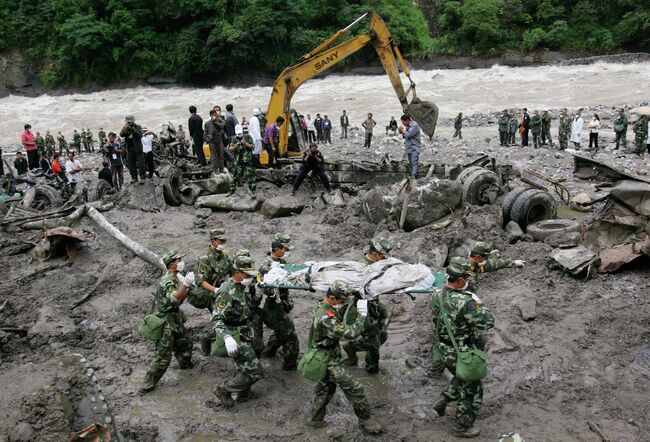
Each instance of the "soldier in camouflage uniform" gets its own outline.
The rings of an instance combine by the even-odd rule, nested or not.
[[[513,145],[517,144],[515,138],[518,127],[518,122],[517,118],[514,113],[515,112],[510,111],[509,114],[509,136],[508,143],[509,145]]]
[[[648,137],[648,119],[647,115],[642,115],[632,128],[635,134],[635,149],[631,152],[637,154],[640,156],[644,154],[646,150],[646,141]]]
[[[67,142],[64,135],[63,135],[59,130],[57,138],[59,150],[59,154],[60,156],[65,148],[67,154],[68,151]]]
[[[500,141],[500,146],[508,146],[509,128],[509,123],[510,121],[507,110],[503,110],[501,116],[499,117],[498,124],[499,137]]]
[[[616,137],[616,145],[615,150],[619,149],[619,145],[622,144],[623,149],[627,149],[627,142],[626,137],[628,125],[628,120],[623,109],[621,109],[616,119],[614,120],[613,125]]]
[[[89,147],[87,144],[87,138],[86,131],[83,127],[80,134],[80,138],[81,150],[82,148],[84,152],[88,153],[89,151]]]
[[[468,285],[467,291],[477,293],[480,280],[483,273],[490,272],[506,268],[516,267],[519,268],[524,267],[525,261],[521,260],[512,260],[503,259],[492,253],[491,245],[485,242],[476,242],[470,253],[469,260],[471,264],[471,277],[467,279]]]
[[[299,343],[294,324],[290,314],[294,304],[289,295],[289,289],[264,289],[266,299],[262,311],[263,323],[273,331],[269,337],[265,348],[262,353],[262,357],[270,358],[274,357],[279,348],[283,347],[283,370],[296,370],[299,351]],[[271,251],[260,267],[259,271],[261,278],[274,267],[287,264],[287,259],[294,246],[290,243],[291,235],[278,233],[274,237],[271,246]],[[261,337],[261,330],[257,329],[258,333]]]
[[[93,135],[89,127],[86,130],[86,145],[90,152],[94,153],[94,146]]]
[[[542,145],[546,145],[548,140],[548,145],[553,146],[551,135],[551,116],[547,109],[545,110],[542,116],[542,128],[541,141]]]
[[[559,149],[563,150],[567,149],[571,122],[569,118],[567,112],[567,108],[561,110],[559,120],[558,133]]]
[[[455,132],[453,136],[454,139],[457,135],[460,141],[461,140],[462,140],[462,112],[460,112],[455,119],[454,124]]]
[[[100,128],[98,132],[99,147],[101,148],[106,144],[108,140],[107,139],[106,132],[102,129],[104,128]]]
[[[218,291],[214,305],[212,318],[215,332],[224,342],[228,354],[234,361],[237,368],[237,374],[214,389],[213,392],[225,408],[231,408],[234,404],[233,393],[237,393],[237,401],[242,402],[250,399],[251,386],[263,376],[262,367],[252,347],[252,342],[255,332],[251,322],[254,305],[259,305],[262,297],[252,294],[250,288],[255,282],[255,276],[259,273],[255,270],[253,261],[250,257],[240,256],[235,259],[232,277],[222,284]]]
[[[49,131],[46,131],[46,133],[44,141],[45,147],[48,157],[52,158],[55,152],[56,143],[54,138],[50,133]]]
[[[78,131],[75,128],[73,132],[73,136],[72,145],[73,147],[77,153],[80,153],[81,149],[81,136]]]
[[[45,143],[43,138],[40,134],[40,132],[36,132],[35,137],[35,143],[38,149],[38,153],[40,157],[45,151]]]
[[[442,317],[446,318],[459,350],[465,350],[476,345],[474,341],[477,332],[489,329],[494,326],[494,318],[491,312],[481,304],[476,295],[466,291],[468,274],[467,267],[469,263],[456,263],[460,265],[451,265],[446,268],[447,280],[442,289],[432,297],[432,306],[435,325],[435,333],[438,338],[438,348],[446,367],[454,375],[456,371],[457,352]],[[455,432],[457,436],[467,438],[479,436],[480,431],[474,424],[477,415],[482,401],[483,391],[482,381],[469,382],[461,380],[454,376],[449,385],[435,404],[433,408],[439,416],[444,416],[449,402],[456,401]]]
[[[255,196],[256,190],[256,180],[255,167],[253,163],[253,154],[254,142],[251,136],[243,133],[243,129],[241,125],[235,125],[235,131],[236,135],[232,137],[228,148],[233,154],[236,161],[229,189],[229,195],[233,195],[237,187],[245,181],[248,185],[251,195]]]
[[[358,300],[356,304],[357,318],[352,324],[345,324],[341,308],[345,305],[347,298],[356,292],[342,280],[336,280],[329,288],[324,298],[317,306],[314,312],[308,343],[309,347],[328,352],[329,356],[325,377],[316,384],[312,401],[312,410],[310,426],[315,427],[323,426],[327,406],[339,386],[352,406],[359,420],[360,428],[364,431],[373,434],[377,434],[383,431],[383,427],[371,418],[371,410],[363,387],[358,380],[348,373],[341,365],[341,353],[339,343],[340,339],[353,339],[359,335],[364,328],[364,322],[368,313],[368,300]]]
[[[184,324],[185,320],[180,308],[194,282],[194,274],[190,271],[183,277],[179,272],[184,269],[184,264],[181,259],[184,255],[173,250],[166,253],[163,257],[163,261],[168,271],[160,278],[155,296],[152,312],[166,321],[163,327],[161,339],[157,341],[154,358],[145,377],[144,383],[140,390],[141,395],[153,390],[170,365],[172,352],[179,363],[180,369],[189,369],[193,367],[192,358],[192,343]]]
[[[541,144],[540,138],[542,133],[542,119],[540,115],[538,110],[535,110],[532,118],[531,119],[531,130],[533,138],[533,145],[535,149],[539,148]]]
[[[357,351],[365,351],[365,368],[368,373],[377,373],[379,370],[380,348],[382,344],[386,342],[388,336],[387,332],[388,324],[390,317],[390,311],[384,304],[380,302],[379,297],[368,301],[369,313],[365,321],[363,333],[357,338],[344,345],[344,349],[348,357],[344,362],[347,366],[356,366],[358,362]],[[392,250],[392,244],[390,240],[386,238],[379,238],[376,240],[371,241],[368,253],[364,257],[364,264],[369,265],[387,258]],[[348,313],[348,317],[353,318],[355,314],[353,306]]]

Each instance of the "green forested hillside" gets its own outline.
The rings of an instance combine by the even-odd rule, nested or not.
[[[452,0],[424,1],[436,12],[427,22],[418,6],[409,0],[381,0],[359,1],[335,0],[0,0],[0,53],[20,47],[30,61],[42,61],[37,74],[47,86],[146,78],[152,75],[171,75],[186,80],[218,81],[220,73],[261,72],[273,75],[365,11],[374,10],[385,19],[402,51],[411,58],[423,58],[437,54],[495,55],[506,49],[534,50],[542,48],[558,49],[596,54],[619,50],[650,50],[650,7],[647,0],[542,0]],[[360,57],[373,57],[368,51]]]

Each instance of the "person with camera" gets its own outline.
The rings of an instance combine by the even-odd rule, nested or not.
[[[303,162],[300,171],[293,184],[293,189],[291,193],[293,197],[308,174],[313,171],[320,179],[323,185],[329,194],[333,194],[328,178],[323,169],[324,158],[322,154],[318,149],[317,144],[311,143],[303,155]]]
[[[140,179],[140,183],[144,185],[144,180],[146,176],[146,172],[142,141],[141,141],[143,134],[141,126],[135,123],[134,115],[127,115],[125,118],[125,123],[120,132],[120,136],[124,140],[127,154],[127,165],[131,178],[131,183],[138,182],[138,176]]]

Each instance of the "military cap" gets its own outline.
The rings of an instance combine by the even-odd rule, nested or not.
[[[209,233],[211,241],[213,239],[226,240],[227,236],[225,230],[221,228],[212,228]]]
[[[165,266],[169,266],[170,263],[177,259],[179,259],[185,256],[185,254],[181,254],[176,250],[171,250],[164,254],[164,255],[162,259]]]
[[[286,248],[290,250],[294,249],[294,246],[290,243],[291,241],[291,237],[289,234],[283,233],[276,233],[273,238],[273,242],[276,243],[280,243],[281,246]]]
[[[489,255],[492,249],[491,245],[488,243],[479,241],[475,243],[471,250],[472,253],[480,255]]]
[[[382,237],[371,241],[370,246],[370,252],[376,252],[381,253],[385,255],[389,255],[393,247],[392,242],[387,238]]]
[[[471,270],[472,266],[470,262],[467,258],[459,257],[455,257],[450,260],[448,267],[447,265],[446,273],[451,276],[460,277],[468,274]]]
[[[238,249],[234,255],[235,258],[241,256],[250,257],[250,252],[248,249],[242,248],[243,249]]]
[[[509,433],[504,433],[498,436],[498,438],[495,442],[525,442],[524,438],[520,435],[518,433],[512,432],[507,432]]]
[[[135,119],[133,115],[126,115],[125,117],[125,121],[129,123],[131,123],[135,122]]]
[[[327,294],[330,296],[334,296],[338,299],[345,299],[350,295],[358,291],[350,286],[345,282],[341,280],[337,279],[332,283],[328,289]]]
[[[234,261],[234,268],[250,276],[254,276],[258,274],[257,270],[255,268],[254,261],[251,257],[245,256],[237,256]]]

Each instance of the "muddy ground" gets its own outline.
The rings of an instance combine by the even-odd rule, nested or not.
[[[194,352],[195,368],[181,372],[175,360],[155,391],[143,397],[136,394],[153,354],[153,345],[138,335],[136,330],[151,301],[159,271],[124,249],[85,217],[75,228],[98,232],[97,239],[81,248],[75,263],[31,277],[34,271],[65,262],[64,257],[42,263],[30,253],[14,256],[0,255],[3,288],[0,303],[9,300],[0,321],[30,330],[27,335],[1,334],[0,441],[28,440],[62,441],[68,432],[109,417],[126,440],[149,441],[286,440],[353,440],[454,441],[450,418],[437,418],[431,407],[448,380],[429,377],[432,331],[428,297],[421,295],[415,300],[395,295],[383,299],[395,311],[377,375],[366,375],[362,362],[352,371],[364,384],[374,411],[388,429],[384,435],[371,437],[361,434],[347,400],[338,392],[328,409],[328,428],[313,431],[304,424],[313,385],[295,372],[283,372],[280,359],[264,359],[265,378],[254,386],[255,400],[239,405],[231,412],[209,407],[212,387],[234,371],[231,360],[203,356],[196,344]],[[500,225],[500,205],[475,207],[440,231],[426,226],[406,234],[387,224],[371,225],[358,211],[358,196],[349,196],[347,208],[314,204],[299,215],[269,220],[260,213],[211,213],[204,227],[197,227],[194,207],[182,206],[155,213],[120,206],[104,215],[127,235],[160,255],[173,247],[188,252],[187,263],[194,266],[207,247],[207,230],[219,225],[228,229],[230,249],[248,247],[259,265],[275,232],[291,232],[297,246],[291,260],[361,259],[370,238],[383,233],[395,240],[395,256],[408,262],[428,262],[441,246],[452,251],[470,240],[488,240],[506,257],[527,260],[525,270],[508,269],[484,276],[479,295],[496,316],[496,327],[488,333],[490,372],[485,382],[485,396],[478,421],[483,433],[477,440],[492,441],[500,432],[517,431],[529,441],[600,441],[588,424],[594,422],[611,441],[649,441],[650,311],[647,294],[650,283],[647,259],[614,274],[600,275],[584,282],[547,268],[550,246],[534,242],[509,243]],[[573,181],[571,152],[499,147],[494,115],[471,116],[462,141],[451,141],[451,120],[441,121],[435,140],[426,142],[421,161],[452,164],[468,162],[482,151],[496,157],[498,162],[529,167],[563,181],[573,194],[581,190],[595,195],[594,183]],[[364,152],[360,134],[342,144],[334,133],[335,145],[322,148],[326,157],[349,156],[378,159],[385,153],[401,157],[401,140],[383,135],[379,129],[373,149]],[[294,320],[304,350],[312,309],[320,296],[307,292],[294,292]],[[632,172],[646,173],[649,161],[604,150],[594,156]],[[207,312],[183,305],[189,319],[187,326],[195,342],[210,324]],[[322,192],[317,184],[303,187],[297,196],[311,202]],[[267,197],[291,190],[260,183],[260,196]],[[3,244],[32,234],[5,230],[0,235]],[[103,278],[90,300],[76,308],[72,306]],[[609,145],[613,135],[605,128],[601,134],[601,145]],[[520,310],[532,309],[535,317],[524,322]],[[99,158],[86,155],[82,164],[98,164]],[[94,170],[85,176],[94,180]]]

